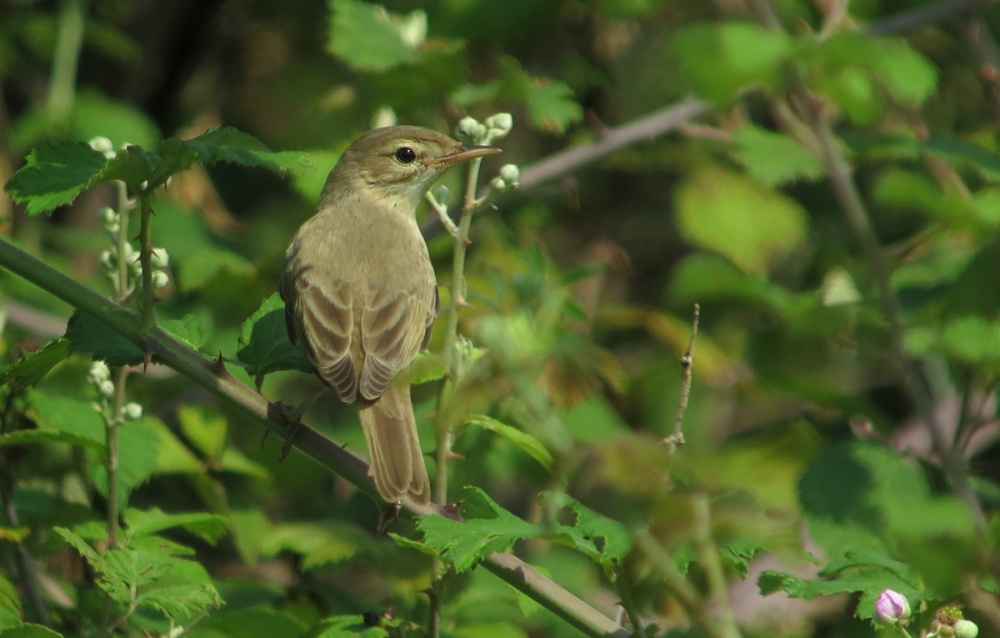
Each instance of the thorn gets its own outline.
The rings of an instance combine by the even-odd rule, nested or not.
[[[466,301],[464,297],[456,299],[456,305],[461,308],[472,308],[473,305]]]
[[[447,456],[449,460],[465,460],[465,456],[448,449]]]
[[[270,432],[269,430],[265,430],[260,443],[260,449],[263,450],[265,444],[268,438],[269,438]]]

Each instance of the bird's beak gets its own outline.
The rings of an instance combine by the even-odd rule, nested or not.
[[[461,146],[458,150],[454,152],[427,162],[428,167],[448,166],[460,162],[495,154],[502,153],[501,149],[490,146]]]

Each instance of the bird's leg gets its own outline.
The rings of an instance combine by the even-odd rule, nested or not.
[[[283,462],[290,452],[292,448],[296,433],[302,424],[300,419],[311,407],[326,391],[325,387],[320,387],[301,404],[297,407],[281,402],[276,403],[280,410],[281,417],[284,421],[285,435],[279,457],[278,462]],[[265,433],[265,441],[267,434]]]

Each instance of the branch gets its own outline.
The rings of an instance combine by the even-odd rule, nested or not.
[[[689,400],[692,382],[692,376],[694,348],[699,327],[700,317],[700,305],[696,303],[693,308],[692,327],[687,350],[681,359],[682,371],[682,382],[681,393],[673,433],[663,441],[672,453],[685,442],[683,434],[683,422]]]
[[[212,361],[178,341],[158,327],[153,327],[147,335],[142,334],[140,316],[114,303],[0,237],[0,265],[95,318],[157,359],[204,388],[249,420],[282,437],[286,435],[285,418],[279,407],[234,378],[220,362]],[[486,568],[589,636],[627,638],[629,633],[609,618],[511,554],[495,554],[483,563]],[[303,454],[342,477],[374,499],[378,498],[377,490],[368,474],[369,464],[303,423],[296,433],[294,444]],[[404,499],[403,507],[414,515],[438,514],[435,508]]]
[[[635,142],[652,139],[681,126],[690,120],[708,112],[710,108],[708,104],[693,98],[688,98],[677,103],[619,127],[603,129],[596,141],[564,150],[534,164],[521,168],[519,184],[520,189],[531,188],[577,170]]]

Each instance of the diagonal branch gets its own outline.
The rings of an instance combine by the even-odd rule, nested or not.
[[[285,420],[279,407],[229,374],[221,363],[207,359],[203,354],[189,348],[158,327],[154,327],[144,336],[139,316],[107,299],[0,237],[0,266],[6,269],[92,316],[160,361],[209,391],[249,420],[281,436],[286,435]],[[512,554],[494,554],[483,563],[487,569],[544,606],[588,636],[599,637],[628,638],[628,631]],[[303,423],[296,433],[294,444],[301,452],[324,467],[338,474],[373,498],[378,498],[375,486],[368,474],[369,464]],[[411,501],[404,501],[403,506],[413,514],[427,515],[438,513],[430,506],[422,506]]]

